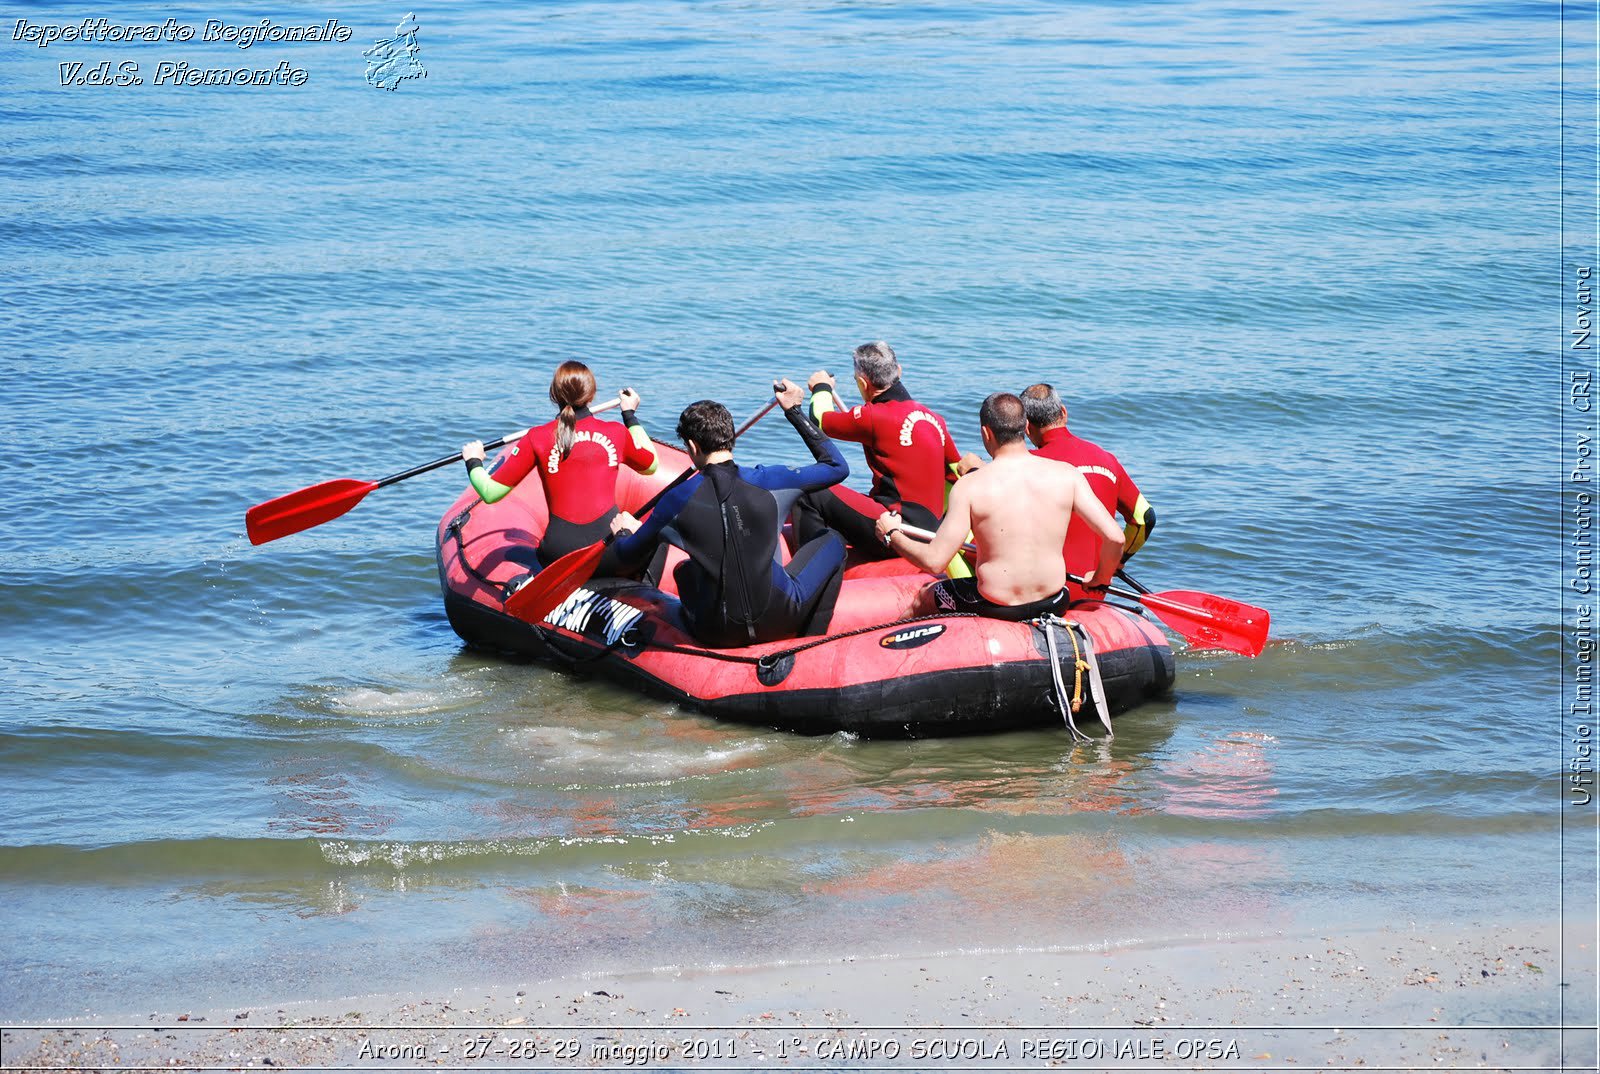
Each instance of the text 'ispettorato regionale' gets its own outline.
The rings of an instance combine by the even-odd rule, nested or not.
[[[98,16],[67,23],[36,22],[20,17],[14,24],[10,40],[44,48],[58,44],[110,44],[221,43],[245,50],[262,43],[346,43],[353,37],[353,30],[335,18],[307,24],[282,24],[266,19],[251,23],[232,23],[212,18],[198,24],[185,23],[169,17],[158,23],[120,23]],[[309,73],[282,60],[273,68],[199,67],[186,60],[162,60],[155,63],[154,85],[304,85]],[[113,68],[110,59],[97,64],[71,62],[59,64],[62,86],[145,85],[137,61],[122,61]]]

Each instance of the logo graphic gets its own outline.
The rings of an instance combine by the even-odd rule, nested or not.
[[[379,40],[361,54],[367,58],[366,82],[375,87],[393,91],[405,79],[426,77],[427,72],[417,57],[420,50],[417,39],[418,27],[414,13],[408,12],[396,27],[395,36],[386,40]]]
[[[907,416],[904,421],[899,434],[899,442],[901,446],[908,446],[912,444],[914,430],[917,423],[926,422],[933,425],[939,437],[941,445],[946,441],[945,433],[943,428],[933,416],[925,411],[919,410],[913,410]]]
[[[621,642],[628,630],[643,618],[643,611],[610,599],[586,588],[579,588],[559,606],[546,616],[544,623],[550,626],[562,628],[610,647]]]
[[[888,649],[911,649],[927,644],[942,634],[946,629],[944,624],[932,624],[927,626],[914,628],[883,636],[879,643],[881,647]]]
[[[602,447],[606,452],[609,466],[614,469],[618,468],[619,462],[617,450],[613,442],[603,434],[591,432],[587,430],[576,430],[573,435],[573,447],[582,442],[594,443]],[[553,445],[549,454],[546,468],[549,473],[554,474],[559,472],[561,459],[559,447]]]

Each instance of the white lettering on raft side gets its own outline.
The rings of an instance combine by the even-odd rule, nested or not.
[[[601,635],[606,645],[613,645],[643,617],[642,610],[612,600],[590,590],[579,588],[543,620],[548,625],[568,630],[576,634],[584,634],[598,612]]]
[[[901,427],[899,435],[899,442],[901,446],[911,446],[915,425],[920,422],[927,422],[933,424],[938,434],[942,446],[946,439],[944,429],[932,415],[922,410],[913,410],[906,417]]]
[[[575,430],[572,443],[589,442],[598,444],[606,451],[609,465],[615,469],[618,465],[618,452],[613,442],[603,434],[582,430]],[[559,472],[561,457],[559,447],[552,447],[547,462],[547,471],[552,474]]]

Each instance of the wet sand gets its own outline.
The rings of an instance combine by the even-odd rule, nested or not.
[[[484,1066],[559,1069],[833,1068],[1002,1069],[1596,1069],[1594,929],[1563,942],[1555,924],[1418,926],[1093,950],[1002,951],[735,967],[688,966],[590,974],[540,982],[465,985],[447,994],[382,995],[255,1008],[159,1012],[111,1028],[67,1024],[5,1031],[6,1067],[207,1066],[233,1069]]]

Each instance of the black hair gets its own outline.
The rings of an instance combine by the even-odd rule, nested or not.
[[[1022,440],[1026,426],[1026,418],[1022,400],[1010,392],[997,392],[989,395],[982,403],[979,414],[981,424],[992,433],[997,447]]]
[[[734,441],[734,425],[730,412],[722,404],[708,400],[702,400],[691,404],[682,411],[678,420],[676,432],[682,441],[692,441],[706,454],[731,449]]]

